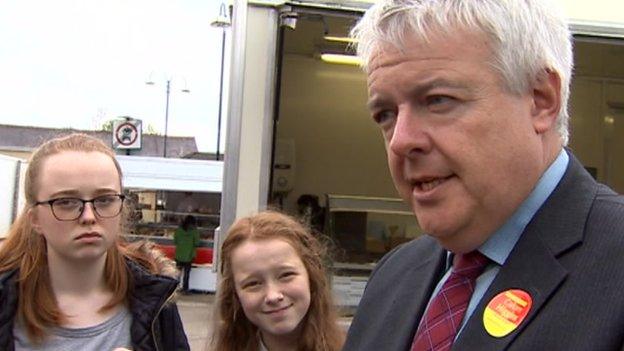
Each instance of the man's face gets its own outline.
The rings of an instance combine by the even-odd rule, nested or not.
[[[477,248],[507,219],[532,190],[546,166],[542,135],[536,129],[537,109],[534,91],[519,95],[506,91],[501,77],[491,66],[491,53],[484,36],[459,30],[455,36],[431,36],[430,44],[415,41],[402,52],[392,48],[381,51],[371,60],[368,78],[369,106],[372,116],[381,129],[385,141],[390,171],[395,185],[402,198],[411,205],[421,227],[448,249],[455,252],[465,252]]]

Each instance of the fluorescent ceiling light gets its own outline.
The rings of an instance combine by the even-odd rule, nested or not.
[[[357,41],[353,38],[347,37],[343,37],[326,35],[324,37],[325,40],[329,41],[345,43],[357,43]]]
[[[322,61],[329,63],[352,65],[360,66],[362,61],[359,57],[353,55],[337,54],[322,53],[320,56]]]

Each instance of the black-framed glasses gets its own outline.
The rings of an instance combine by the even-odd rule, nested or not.
[[[109,194],[100,196],[99,196],[89,200],[68,197],[64,198],[58,198],[45,201],[36,202],[35,205],[49,205],[55,218],[60,221],[72,221],[81,217],[83,213],[87,203],[92,203],[95,214],[101,218],[110,218],[115,217],[120,214],[123,207],[123,202],[125,198],[125,195],[119,194]]]

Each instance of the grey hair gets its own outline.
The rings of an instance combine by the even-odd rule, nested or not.
[[[439,34],[448,36],[459,29],[471,30],[486,35],[493,54],[492,65],[501,75],[508,91],[518,94],[526,92],[547,70],[557,73],[561,80],[561,106],[557,119],[557,126],[563,145],[567,145],[569,137],[568,125],[569,121],[568,107],[569,89],[573,68],[572,37],[564,15],[550,0],[379,0],[366,13],[350,33],[357,41],[356,47],[358,56],[362,59],[364,71],[368,71],[368,65],[373,57],[385,48],[392,47],[401,50],[405,48],[409,40],[419,40],[429,42],[429,35]]]

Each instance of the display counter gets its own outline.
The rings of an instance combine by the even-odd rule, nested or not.
[[[135,234],[139,235],[166,236],[171,237],[182,221],[186,216],[191,215],[195,217],[197,222],[197,228],[202,239],[213,239],[215,229],[219,224],[220,219],[219,214],[209,214],[193,212],[180,212],[161,210],[151,210],[141,209],[142,214],[139,220],[135,222],[134,229]]]
[[[385,254],[398,245],[414,239],[423,233],[414,215],[407,205],[401,199],[338,195],[327,194],[327,233],[336,245],[336,251],[332,268],[332,289],[338,304],[346,315],[354,312],[361,298],[369,276],[378,260]]]
[[[327,200],[328,224],[327,222],[328,233],[338,246],[339,262],[354,264],[366,264],[376,261],[393,248],[407,241],[414,239],[422,233],[414,215],[407,205],[400,199],[337,195],[327,194]]]

